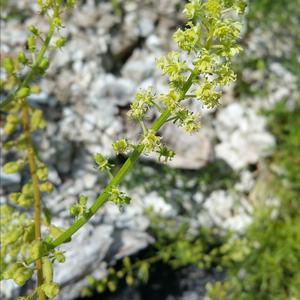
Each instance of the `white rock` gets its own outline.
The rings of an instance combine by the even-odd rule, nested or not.
[[[157,192],[151,192],[144,197],[143,202],[145,203],[145,207],[153,209],[154,212],[159,215],[168,217],[169,216],[175,216],[176,214],[175,210],[174,209],[170,204],[166,203],[162,197],[157,194]]]
[[[201,225],[206,227],[215,226],[228,230],[229,229],[235,232],[243,232],[250,223],[251,219],[247,211],[244,207],[243,203],[248,201],[240,195],[236,197],[228,192],[224,190],[217,190],[212,192],[203,204],[203,208],[198,215],[198,220]]]
[[[255,113],[255,111],[251,108],[239,103],[232,103],[218,113],[216,121],[217,136],[221,141],[215,148],[216,155],[217,157],[225,160],[233,169],[238,170],[244,168],[249,164],[254,164],[262,157],[268,156],[271,152],[275,144],[275,139],[271,134],[266,131],[266,123],[264,118]]]

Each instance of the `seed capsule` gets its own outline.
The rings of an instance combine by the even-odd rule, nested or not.
[[[6,270],[3,273],[3,279],[7,279],[5,280],[11,279],[16,272],[19,268],[23,267],[24,266],[20,263],[15,263]]]
[[[20,286],[22,286],[32,277],[34,272],[33,271],[32,269],[24,267],[20,267],[14,274],[12,278],[15,282],[17,284]]]
[[[53,278],[53,265],[49,258],[43,258],[42,268],[43,270],[44,281],[47,283],[48,283],[52,282]]]
[[[50,283],[46,283],[42,285],[42,289],[47,297],[51,299],[52,299],[58,295],[59,291],[59,285],[56,283],[52,282]]]
[[[29,255],[30,257],[33,261],[39,259],[42,255],[43,249],[43,245],[41,241],[37,240],[36,240],[31,243],[31,246],[29,250]]]

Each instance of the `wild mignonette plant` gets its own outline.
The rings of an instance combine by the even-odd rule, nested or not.
[[[155,152],[160,160],[169,161],[176,154],[163,143],[163,139],[158,133],[162,126],[170,122],[184,129],[189,135],[201,129],[200,116],[190,110],[186,102],[191,99],[208,108],[214,108],[219,104],[223,87],[236,79],[232,67],[232,57],[241,51],[241,47],[237,44],[241,26],[238,16],[243,14],[246,6],[244,0],[192,0],[187,3],[184,10],[187,21],[185,27],[177,30],[172,37],[178,46],[178,51],[174,51],[157,60],[157,65],[169,80],[169,91],[164,94],[157,94],[151,88],[137,92],[127,116],[141,125],[142,131],[139,143],[133,143],[124,138],[115,142],[112,146],[116,154],[127,154],[128,158],[120,169],[116,170],[102,154],[97,153],[94,158],[96,166],[100,172],[105,172],[110,180],[108,184],[94,202],[91,207],[87,207],[87,196],[80,195],[78,201],[70,209],[70,214],[75,217],[73,224],[67,229],[58,228],[51,223],[51,218],[42,200],[43,193],[50,193],[54,187],[48,180],[48,168],[39,158],[37,148],[32,138],[36,131],[44,129],[46,125],[41,111],[29,105],[27,97],[40,90],[34,83],[39,77],[44,75],[49,65],[49,55],[50,51],[60,48],[67,42],[64,37],[53,38],[54,33],[59,36],[62,25],[61,14],[75,6],[75,0],[38,0],[37,4],[41,12],[49,21],[49,32],[45,33],[35,26],[30,26],[27,44],[28,51],[19,53],[17,58],[5,58],[3,64],[6,78],[1,84],[4,91],[13,91],[1,104],[1,110],[7,114],[3,132],[8,136],[4,146],[5,151],[11,151],[15,153],[16,160],[6,163],[3,167],[4,173],[16,173],[28,169],[31,177],[18,192],[10,194],[7,203],[1,206],[1,279],[11,279],[20,286],[36,275],[37,285],[30,295],[19,298],[28,300],[34,297],[40,300],[54,298],[59,292],[59,286],[53,279],[53,262],[63,263],[65,259],[63,253],[59,249],[60,245],[71,240],[71,238],[107,201],[111,201],[121,208],[130,203],[130,198],[119,187],[125,175],[131,170],[141,154]],[[150,127],[146,126],[145,121],[150,111],[156,111],[159,115]]]

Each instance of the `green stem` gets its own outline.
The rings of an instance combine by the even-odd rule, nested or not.
[[[73,234],[77,232],[82,226],[88,222],[88,221],[108,199],[112,187],[119,185],[125,176],[132,168],[142,153],[144,149],[144,144],[138,144],[130,156],[123,165],[114,177],[95,201],[88,211],[83,216],[78,219],[65,231],[56,239],[49,245],[49,250],[55,248],[71,238]],[[167,108],[154,123],[151,127],[152,131],[155,133],[165,124],[173,112]],[[190,88],[197,74],[192,72],[184,85],[180,95],[180,100],[183,100],[186,94]]]
[[[3,101],[0,104],[0,108],[1,110],[5,108],[10,102],[17,99],[16,96],[19,90],[20,90],[24,87],[27,87],[30,82],[33,78],[38,67],[43,59],[46,52],[49,46],[51,40],[55,31],[56,26],[54,20],[56,18],[59,16],[60,8],[60,4],[55,7],[50,26],[47,36],[39,52],[36,60],[32,66],[29,72],[24,79],[20,84],[16,90]]]
[[[22,120],[26,142],[27,154],[29,165],[32,182],[33,193],[34,203],[34,218],[35,236],[35,240],[41,241],[41,199],[39,187],[39,180],[37,174],[37,169],[35,156],[32,141],[30,130],[30,119],[28,106],[24,99],[24,104],[22,110]],[[37,272],[37,286],[40,287],[43,283],[42,259],[38,259],[35,263]],[[38,295],[38,300],[45,300],[45,296],[43,292],[39,290]]]

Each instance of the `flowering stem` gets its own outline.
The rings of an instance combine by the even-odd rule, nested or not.
[[[35,236],[35,240],[41,241],[41,200],[39,186],[39,182],[37,174],[37,169],[34,151],[32,140],[30,132],[30,122],[29,111],[27,103],[24,100],[24,104],[22,110],[22,122],[24,130],[27,152],[28,159],[32,183],[34,202],[34,220]],[[43,283],[42,259],[38,259],[35,263],[37,272],[37,286],[40,287]],[[44,300],[45,298],[44,293],[40,290],[38,293],[38,300]]]
[[[77,232],[82,226],[88,222],[88,221],[108,199],[112,188],[119,185],[125,176],[132,168],[142,153],[144,149],[144,145],[141,143],[137,145],[132,153],[117,173],[103,191],[98,197],[90,208],[83,216],[78,219],[65,231],[56,239],[52,243],[48,245],[49,249],[53,249],[71,238],[73,234]],[[172,110],[166,109],[153,124],[150,129],[155,133],[164,125],[172,114]],[[186,94],[190,88],[197,74],[192,72],[184,85],[180,95],[180,100],[183,100]]]
[[[60,2],[59,4],[55,6],[54,12],[52,17],[52,21],[51,21],[49,30],[41,48],[34,63],[33,64],[30,70],[24,79],[19,85],[17,89],[3,101],[0,104],[0,109],[4,109],[10,102],[17,99],[16,95],[22,88],[27,87],[33,78],[35,74],[37,69],[44,58],[45,54],[49,47],[50,42],[52,38],[56,28],[55,19],[59,16],[60,6]]]

